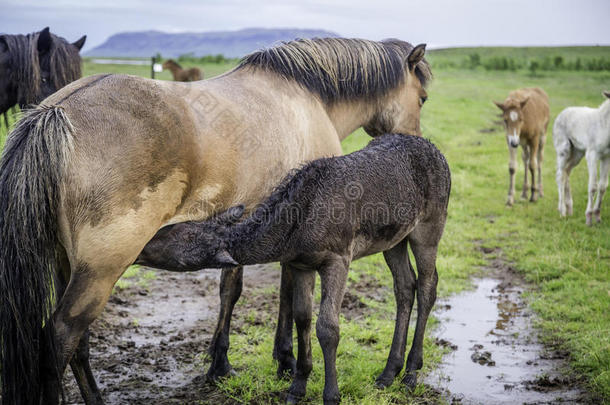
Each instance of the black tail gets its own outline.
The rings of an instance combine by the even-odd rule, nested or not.
[[[2,405],[38,404],[42,395],[41,368],[41,355],[46,361],[45,369],[55,374],[52,378],[59,376],[52,312],[55,304],[56,249],[58,242],[57,214],[60,196],[60,181],[63,176],[66,158],[72,147],[72,127],[62,108],[41,106],[26,113],[9,136],[0,163],[0,358],[2,394]]]

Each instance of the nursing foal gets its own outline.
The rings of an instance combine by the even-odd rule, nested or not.
[[[435,265],[438,245],[445,225],[450,188],[450,172],[445,158],[430,142],[419,137],[390,134],[377,137],[364,149],[346,156],[321,159],[311,162],[285,180],[243,223],[235,224],[243,214],[243,206],[234,207],[214,218],[205,221],[180,223],[163,227],[147,245],[135,263],[166,269],[188,271],[204,268],[274,262],[289,263],[294,269],[293,309],[298,333],[298,350],[297,371],[289,391],[288,402],[296,402],[305,395],[307,379],[312,369],[310,330],[315,272],[321,276],[322,296],[316,330],[325,360],[325,386],[323,396],[325,404],[334,404],[340,401],[335,364],[339,333],[339,313],[344,294],[349,266],[353,260],[382,251],[393,276],[397,307],[396,325],[391,349],[384,372],[376,379],[379,386],[389,386],[403,367],[409,319],[416,289],[418,314],[414,340],[407,361],[403,382],[412,388],[416,382],[416,371],[423,366],[423,339],[426,322],[436,297],[437,274]],[[409,259],[408,244],[414,254],[418,272],[417,280]]]

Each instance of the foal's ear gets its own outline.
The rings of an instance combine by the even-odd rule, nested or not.
[[[228,267],[235,266],[239,265],[228,252],[229,251],[222,249],[224,250],[221,250],[215,255],[214,260],[219,266],[224,267]]]
[[[527,97],[523,100],[520,103],[520,108],[523,109],[526,104],[529,100],[529,96]]]
[[[407,57],[407,64],[410,71],[414,70],[416,65],[424,58],[425,52],[426,44],[419,44],[411,50]]]
[[[603,95],[608,98],[610,98],[610,91],[603,91]]]
[[[494,101],[494,103],[497,107],[503,111],[505,111],[506,108],[505,108],[504,104],[500,102]]]
[[[39,53],[44,53],[50,50],[53,41],[49,29],[49,27],[45,27],[39,34],[37,44],[37,49]]]
[[[86,35],[83,35],[81,38],[73,43],[71,44],[74,46],[80,51],[84,45],[87,37]]]

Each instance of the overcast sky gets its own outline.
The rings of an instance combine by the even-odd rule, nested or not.
[[[376,40],[391,37],[400,38],[415,43],[426,42],[432,47],[486,45],[568,45],[593,44],[610,45],[610,0],[420,0],[416,1],[360,0],[275,0],[263,1],[231,0],[104,0],[92,2],[81,0],[0,0],[0,33],[28,33],[50,26],[52,32],[73,41],[86,33],[88,37],[85,51],[100,44],[111,35],[118,32],[155,29],[168,32],[233,30],[254,27],[286,27],[326,29],[347,37],[358,37]]]

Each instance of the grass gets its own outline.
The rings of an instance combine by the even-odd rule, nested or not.
[[[589,228],[584,223],[587,181],[586,165],[582,162],[571,175],[574,199],[574,217],[560,219],[556,209],[555,156],[549,127],[543,171],[545,197],[535,204],[519,201],[511,209],[504,206],[508,185],[508,155],[502,127],[497,121],[498,110],[491,100],[502,100],[511,89],[526,86],[540,86],[549,94],[551,105],[551,126],[556,114],[569,105],[598,106],[602,101],[601,91],[610,89],[610,72],[543,72],[533,76],[527,71],[487,71],[480,69],[435,68],[435,60],[441,67],[444,59],[466,59],[473,51],[489,57],[503,51],[514,57],[527,56],[531,49],[501,49],[433,50],[429,55],[435,77],[429,88],[429,99],[423,111],[422,124],[424,135],[432,140],[447,157],[452,171],[453,186],[446,231],[441,244],[438,263],[440,296],[456,293],[470,285],[470,275],[479,272],[484,260],[475,243],[482,240],[486,245],[501,247],[505,255],[534,287],[529,297],[532,308],[537,312],[543,340],[549,345],[570,352],[570,365],[584,380],[587,387],[604,401],[610,401],[610,209],[608,201],[604,203],[605,220],[602,224]],[[364,301],[372,310],[368,316],[349,321],[341,318],[342,337],[337,362],[340,387],[345,404],[406,404],[424,402],[432,394],[420,385],[414,394],[406,396],[397,383],[381,393],[373,388],[374,379],[382,370],[392,335],[394,304],[391,288],[391,277],[379,254],[353,263],[349,282],[356,282],[362,277],[368,277],[388,291],[385,301]],[[275,366],[270,356],[276,309],[271,307],[265,314],[247,314],[241,333],[232,333],[230,360],[241,372],[239,376],[225,381],[220,387],[228,396],[242,403],[260,403],[277,402],[279,393],[287,389],[288,383],[275,378]],[[313,341],[314,368],[308,388],[308,400],[320,401],[323,385],[323,364],[319,345]],[[149,67],[114,65],[96,65],[85,59],[84,70],[86,75],[109,71],[150,76]],[[599,57],[600,47],[586,48],[553,48],[548,56],[560,54],[567,60],[580,57]],[[427,338],[425,344],[425,368],[434,368],[444,352]],[[361,129],[343,142],[344,151],[349,152],[364,146],[370,139]],[[232,66],[228,65],[201,64],[207,78],[221,73]],[[241,310],[252,297],[242,297],[236,310],[238,317]],[[518,192],[521,185],[523,168],[519,162],[517,177]],[[169,72],[164,72],[158,77],[169,80]],[[432,318],[429,324],[432,328],[438,321]],[[260,295],[270,295],[271,291],[260,291]],[[120,282],[130,282],[127,276]]]

